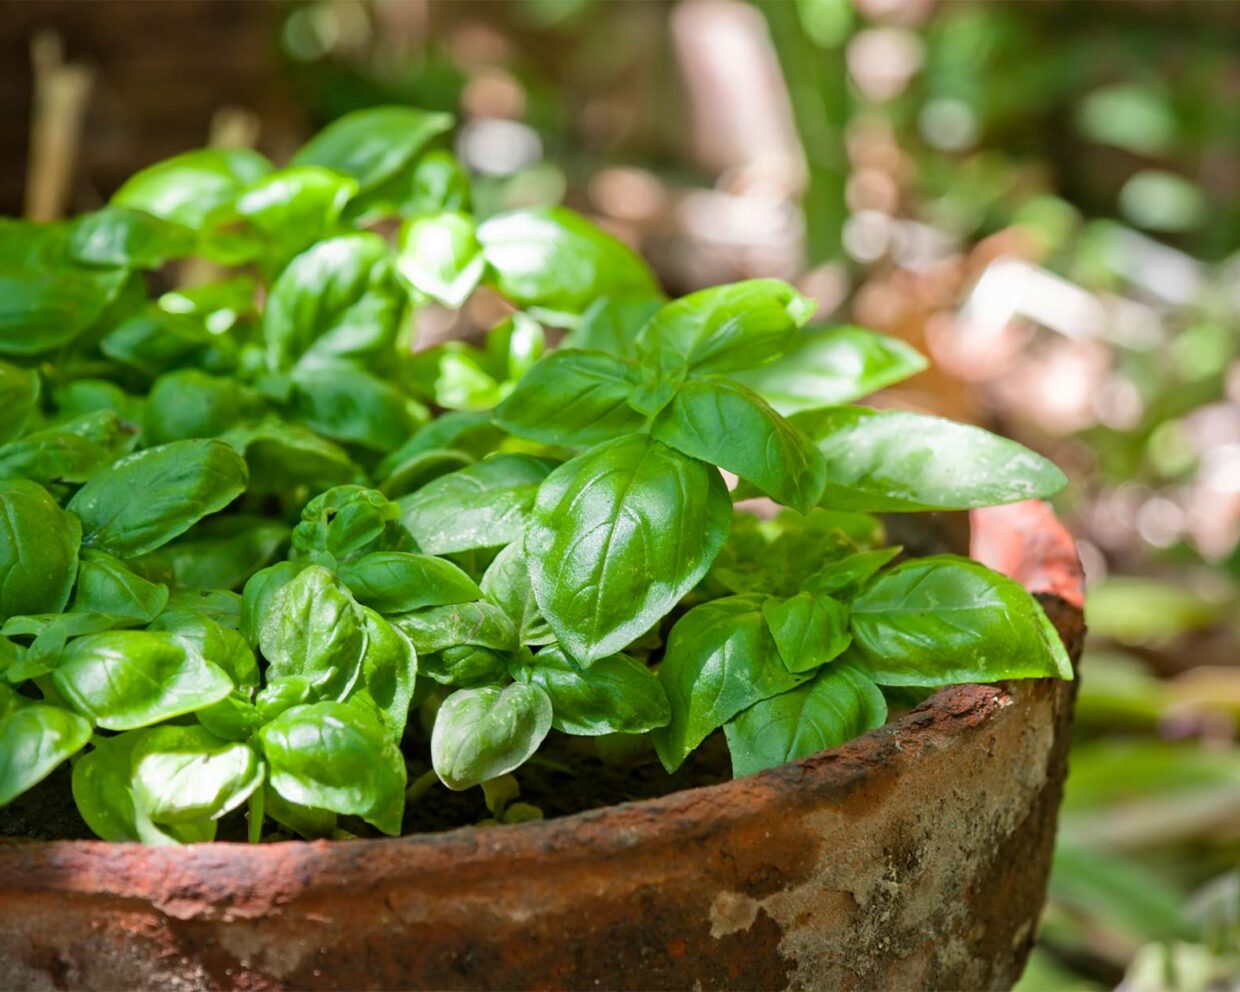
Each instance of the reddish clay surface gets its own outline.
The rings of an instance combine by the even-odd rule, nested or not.
[[[734,782],[542,823],[356,843],[216,844],[168,850],[90,842],[0,845],[0,987],[7,989],[596,989],[1008,989],[1023,966],[1042,906],[1065,767],[1074,684],[1042,680],[945,689],[907,717],[839,748]],[[1083,636],[1081,573],[1071,541],[1045,505],[1031,503],[973,515],[974,555],[1027,583],[1041,597],[1075,658]]]

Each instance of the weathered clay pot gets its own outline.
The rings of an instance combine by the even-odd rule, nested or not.
[[[353,989],[365,988],[582,989],[1007,989],[1018,975],[1033,939],[1050,863],[1074,693],[1073,684],[1042,680],[946,689],[901,720],[827,753],[725,784],[542,823],[357,843],[287,843],[255,847],[221,844],[167,850],[81,841],[0,846],[0,988]],[[1023,582],[1040,595],[1075,658],[1083,636],[1081,574],[1071,540],[1044,505],[1024,504],[973,514],[973,554]]]

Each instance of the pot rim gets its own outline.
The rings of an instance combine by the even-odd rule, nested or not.
[[[442,871],[446,857],[463,869],[504,857],[509,870],[545,862],[545,858],[594,861],[622,855],[625,850],[651,843],[685,843],[756,815],[776,816],[803,789],[845,795],[885,764],[913,760],[921,750],[949,745],[953,737],[989,722],[999,711],[1031,699],[1056,680],[1048,678],[998,684],[966,684],[946,687],[900,718],[844,744],[789,763],[726,782],[677,791],[661,797],[591,809],[566,816],[484,830],[466,826],[447,831],[348,842],[292,840],[258,845],[220,841],[172,847],[149,847],[140,843],[93,840],[29,841],[0,837],[0,888],[72,891],[128,890],[127,880],[144,876],[143,889],[163,888],[166,904],[174,904],[195,888],[229,890],[229,880],[250,872],[250,886],[258,890],[292,868],[308,888],[312,873],[356,881],[358,873],[390,872],[397,864],[403,876]],[[1084,578],[1074,542],[1047,503],[1031,501],[971,511],[971,557],[1020,582],[1049,606],[1062,636],[1076,636],[1083,628]],[[168,873],[152,887],[152,870]]]

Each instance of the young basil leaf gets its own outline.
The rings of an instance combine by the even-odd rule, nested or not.
[[[268,784],[264,787],[263,802],[265,815],[280,825],[307,840],[324,839],[330,838],[337,826],[337,815],[333,812],[291,802],[285,799]]]
[[[481,280],[485,269],[485,261],[476,236],[476,223],[469,215],[457,212],[444,212],[427,216],[416,216],[407,221],[400,231],[397,270],[415,289],[451,309],[459,309]]]
[[[249,472],[249,491],[258,494],[285,494],[299,486],[306,486],[316,491],[334,485],[349,482],[361,476],[361,472],[341,446],[320,436],[306,426],[270,419],[263,422],[236,427],[220,437],[244,456]]]
[[[977,428],[933,417],[898,411],[877,411],[859,407],[832,407],[796,415],[790,421],[808,435],[827,459],[827,481],[822,503],[834,509],[873,512],[900,512],[974,508],[1048,497],[1063,488],[1068,480],[1054,464],[1017,443]]]
[[[514,383],[528,373],[542,356],[546,348],[546,334],[541,324],[527,314],[517,311],[487,331],[485,348],[488,364],[493,375],[510,383]]]
[[[781,765],[838,745],[884,725],[888,707],[881,691],[861,670],[848,665],[832,665],[805,684],[758,702],[741,712],[723,727],[732,758],[733,774],[738,777]]]
[[[763,614],[781,657],[789,671],[797,674],[813,671],[836,658],[846,650],[852,639],[848,626],[848,610],[843,604],[826,595],[803,592],[787,599],[769,598],[763,603]]]
[[[851,605],[851,624],[857,656],[866,673],[878,684],[898,686],[928,686],[1046,676],[1072,679],[1073,669],[1063,645],[1038,602],[1017,583],[973,561],[952,556],[935,556],[907,561],[877,578]]]
[[[553,713],[552,727],[568,734],[591,736],[614,733],[642,733],[667,724],[672,716],[665,691],[654,673],[644,664],[621,653],[597,660],[587,668],[578,667],[558,646],[550,646],[510,668],[511,674],[517,681],[540,686],[551,700]]]
[[[407,165],[430,140],[450,129],[454,121],[450,114],[423,111],[403,106],[381,106],[355,111],[335,120],[306,143],[291,159],[292,166],[319,166],[352,177],[362,193],[372,190],[390,178]]]
[[[85,822],[98,837],[112,842],[135,841],[151,845],[167,845],[214,840],[217,824],[213,820],[163,826],[153,823],[142,804],[135,800],[132,777],[135,752],[155,728],[135,731],[104,739],[96,738],[93,748],[76,762],[72,775],[72,791],[76,805]]]
[[[902,547],[895,546],[867,551],[860,551],[829,562],[803,581],[801,588],[810,593],[834,595],[844,598],[857,594],[866,582],[903,551]]]
[[[401,445],[427,417],[426,410],[391,383],[347,363],[332,363],[294,370],[291,379],[290,412],[294,418],[333,440],[385,453]]]
[[[646,298],[636,297],[613,299],[609,297],[600,298],[590,305],[577,324],[561,341],[560,348],[601,351],[620,358],[632,356],[635,352],[636,341],[640,331],[666,301],[660,295]]]
[[[431,739],[432,764],[437,775],[447,788],[459,791],[511,772],[531,757],[552,727],[552,704],[544,689],[534,685],[514,683],[502,689],[494,687],[457,690],[446,699],[437,713]]]
[[[488,648],[465,644],[447,647],[440,651],[424,655],[420,659],[419,672],[440,684],[455,688],[477,688],[483,686],[499,686],[508,681],[508,669],[506,656]]]
[[[51,679],[57,690],[74,709],[93,720],[98,726],[111,730],[126,730],[145,726],[197,710],[225,697],[234,687],[226,672],[185,648],[171,633],[115,630],[78,637],[66,646]]]
[[[757,279],[706,289],[666,304],[654,314],[637,338],[637,354],[647,373],[659,380],[680,381],[688,371],[704,374],[752,368],[773,360],[793,340],[797,330],[812,314],[814,304],[781,280]]]
[[[369,232],[356,232],[321,241],[291,260],[272,286],[263,315],[262,330],[267,368],[274,373],[287,371],[299,363],[304,365],[342,359],[364,360],[389,355],[406,308],[405,293],[396,282],[388,245],[380,236]]]
[[[375,188],[354,198],[346,208],[346,219],[360,225],[383,219],[468,209],[471,201],[469,177],[465,170],[449,151],[433,149],[420,157],[412,168],[405,166]]]
[[[806,437],[755,394],[723,377],[712,377],[685,382],[655,422],[652,433],[655,438],[680,451],[735,473],[780,503],[806,513],[819,501],[828,472],[822,457]]]
[[[196,247],[196,237],[190,229],[140,210],[116,206],[110,206],[78,218],[73,224],[68,246],[70,255],[77,261],[84,264],[142,269],[156,269],[173,259],[183,258],[193,253]]]
[[[240,632],[223,625],[205,614],[185,607],[166,611],[150,624],[149,630],[168,632],[189,652],[218,667],[227,673],[234,684],[243,689],[253,689],[259,685],[260,678],[257,662],[253,652]]]
[[[599,296],[649,298],[660,293],[653,275],[639,255],[574,212],[558,206],[510,211],[492,217],[479,226],[477,236],[489,268],[487,281],[520,307],[537,308],[561,320],[582,314]]]
[[[237,420],[261,415],[264,411],[264,401],[256,391],[234,379],[209,375],[193,368],[164,374],[152,385],[145,410],[143,432],[147,444],[157,445],[179,440],[216,437],[233,427]]]
[[[399,834],[404,805],[405,767],[400,751],[385,735],[380,721],[365,710],[340,702],[321,702],[289,708],[260,730],[259,737],[269,764],[269,780],[273,789],[289,802],[349,815],[359,815],[386,834]]]
[[[232,202],[242,189],[273,170],[271,163],[257,152],[243,148],[193,150],[160,162],[135,174],[112,196],[112,206],[136,209],[197,231],[202,229],[209,214],[218,207]]]
[[[482,591],[466,573],[450,562],[433,556],[403,552],[375,552],[340,567],[339,575],[358,601],[383,614],[406,612],[423,608],[470,602],[482,598]]]
[[[78,715],[59,707],[29,700],[0,683],[0,807],[6,804],[47,777],[57,766],[84,747],[91,737],[91,724]]]
[[[229,211],[249,225],[265,242],[268,256],[277,270],[292,256],[333,231],[346,204],[357,192],[357,182],[336,172],[313,166],[294,166],[268,174],[242,191]]]
[[[636,382],[636,366],[600,352],[559,350],[542,359],[521,379],[516,388],[495,410],[494,421],[511,434],[550,444],[571,445],[589,445],[639,431],[646,420],[626,402]]]
[[[0,448],[0,479],[26,479],[44,486],[54,486],[59,483],[83,483],[113,461],[116,455],[94,439],[63,428],[52,428],[33,432]]]
[[[519,646],[516,628],[506,613],[498,607],[486,601],[479,601],[428,608],[387,618],[410,637],[420,655],[427,655],[457,646],[470,645],[502,651],[514,651]]]
[[[252,648],[258,648],[262,630],[271,615],[276,594],[307,566],[301,562],[284,561],[264,568],[255,573],[246,583],[243,590],[240,620],[240,633]]]
[[[248,743],[223,741],[201,726],[157,726],[143,735],[132,753],[131,779],[134,799],[152,821],[162,824],[191,824],[205,820],[217,820],[242,804],[263,781],[265,769],[258,755]]]
[[[203,520],[182,537],[131,563],[149,574],[155,574],[182,588],[238,589],[257,571],[268,564],[289,539],[290,529],[280,521],[263,517],[230,514]]]
[[[259,635],[259,646],[268,663],[267,678],[269,682],[288,677],[302,678],[308,682],[316,699],[342,700],[358,680],[365,648],[365,636],[357,604],[328,569],[313,564],[304,569],[274,594]]]
[[[6,264],[0,259],[0,354],[27,357],[41,354],[69,344],[102,320],[109,309],[122,295],[131,276],[127,269],[100,270],[57,265],[30,266]]]
[[[315,497],[303,509],[300,522],[292,532],[291,555],[294,559],[329,565],[352,560],[381,549],[383,544],[400,543],[400,527],[396,522],[400,513],[400,507],[375,490],[355,485],[336,486]],[[391,540],[387,539],[389,532],[395,532]]]
[[[553,471],[541,485],[523,544],[538,605],[563,646],[574,658],[586,663],[615,653],[655,624],[703,577],[726,537],[731,508],[724,482],[714,468],[681,454],[644,435],[632,435],[595,446]]]
[[[781,659],[762,612],[764,597],[749,595],[716,600],[691,609],[673,626],[658,677],[667,695],[672,716],[667,726],[653,731],[653,741],[663,767],[674,773],[690,752],[709,735],[741,711],[762,700],[796,687],[806,676],[791,673]]]
[[[924,370],[928,364],[922,355],[903,341],[851,326],[803,329],[775,361],[758,367],[733,370],[729,376],[758,394],[785,417],[802,411],[852,402]]]
[[[134,618],[96,612],[74,612],[57,614],[31,614],[11,617],[0,629],[3,636],[22,637],[34,637],[24,658],[11,666],[6,674],[13,683],[47,674],[55,670],[66,642],[75,637],[121,628],[140,626],[142,621]]]
[[[360,684],[348,701],[354,705],[361,705],[364,697],[372,703],[389,739],[399,745],[405,728],[418,669],[418,658],[411,639],[372,609],[362,607],[360,611],[367,641]]]
[[[239,594],[230,590],[216,589],[179,589],[175,588],[170,590],[168,605],[168,610],[192,610],[229,630],[238,630],[240,626],[242,599]]]
[[[436,555],[507,545],[521,536],[539,486],[551,471],[552,464],[544,459],[522,454],[500,454],[455,472],[439,477],[416,492],[400,499],[401,519],[423,550]]]
[[[403,380],[410,391],[437,406],[451,410],[468,411],[489,410],[504,398],[504,386],[487,368],[487,356],[477,347],[458,341],[450,341],[416,353],[405,362],[402,372]]]
[[[117,559],[105,553],[88,550],[82,554],[72,608],[72,612],[92,612],[112,615],[148,624],[166,607],[169,594],[167,586],[161,583],[152,583],[135,574]]]
[[[34,371],[26,370],[5,362],[0,362],[0,447],[21,436],[37,409],[41,391],[39,376]]]
[[[95,475],[72,499],[67,508],[81,519],[84,529],[83,544],[124,557],[138,556],[154,550],[180,534],[202,518],[225,507],[245,489],[247,478],[245,463],[232,447],[217,440],[186,440],[148,449],[122,459]]]
[[[76,574],[82,527],[76,517],[63,511],[42,486],[26,480],[0,480],[0,623],[10,617],[23,614],[62,611],[67,603]]]
[[[248,741],[258,730],[264,722],[258,709],[250,699],[251,690],[236,689],[223,699],[195,712],[194,716],[203,727],[216,737],[230,741]]]
[[[516,541],[502,550],[487,569],[481,580],[481,591],[487,600],[502,609],[516,626],[518,639],[521,645],[545,645],[555,642],[555,635],[539,610],[530,581],[528,567],[520,540]]]

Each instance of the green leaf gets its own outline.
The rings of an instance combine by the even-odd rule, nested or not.
[[[290,257],[333,231],[346,204],[357,193],[357,184],[351,179],[336,172],[313,166],[296,166],[273,172],[253,183],[240,193],[234,205],[235,215],[256,232],[267,245],[266,251],[277,269]]]
[[[646,419],[627,403],[636,381],[636,367],[601,352],[558,350],[542,359],[521,379],[516,388],[495,410],[495,422],[506,431],[518,436],[557,445],[589,445],[639,431]]]
[[[0,806],[4,805],[43,780],[61,763],[84,747],[91,737],[91,724],[69,710],[29,700],[0,683]]]
[[[732,758],[733,774],[738,777],[797,760],[848,741],[885,724],[888,708],[882,692],[857,668],[846,665],[833,665],[805,684],[758,702],[740,713],[725,725],[725,733]]]
[[[442,685],[454,688],[477,688],[483,686],[500,686],[508,681],[508,667],[505,655],[491,649],[472,645],[456,645],[428,654],[422,655],[420,659],[419,672]]]
[[[511,669],[513,677],[520,682],[537,685],[546,692],[552,703],[552,727],[568,734],[592,736],[614,733],[642,733],[668,724],[671,713],[665,692],[657,677],[646,665],[621,653],[597,660],[587,668],[580,667],[557,646],[546,647],[524,663],[514,664]]]
[[[922,355],[902,341],[855,327],[804,328],[775,361],[755,368],[734,370],[730,376],[758,394],[785,417],[803,411],[852,402],[924,370],[928,364]]]
[[[702,290],[664,305],[645,326],[637,338],[637,354],[644,367],[657,379],[677,382],[689,371],[704,374],[752,368],[773,360],[793,339],[799,326],[811,316],[814,304],[781,280],[757,279]]]
[[[843,604],[827,595],[803,592],[786,599],[769,598],[763,604],[763,613],[780,655],[789,671],[795,673],[811,672],[836,658],[847,649],[852,639],[848,626],[848,609]]]
[[[446,699],[437,713],[431,739],[432,764],[441,781],[450,789],[462,790],[511,772],[531,757],[548,733],[552,724],[552,704],[546,692],[534,685],[515,683],[502,689],[493,687],[457,690]]]
[[[726,378],[712,377],[686,382],[657,419],[652,430],[653,437],[676,449],[737,474],[777,501],[807,513],[820,499],[828,472],[821,455],[799,430],[768,406],[760,397]]]
[[[195,233],[188,228],[137,209],[111,206],[81,217],[73,223],[69,241],[69,253],[77,261],[85,264],[142,269],[157,269],[170,260],[186,257],[194,252],[196,245]]]
[[[667,726],[654,731],[653,740],[661,762],[670,773],[675,771],[691,751],[710,734],[753,704],[787,691],[805,680],[805,676],[792,674],[785,665],[763,615],[763,596],[747,595],[715,600],[691,609],[673,626],[658,677],[667,695],[672,715]]]
[[[192,365],[214,372],[232,372],[238,360],[236,342],[226,335],[213,333],[205,321],[197,316],[166,312],[156,307],[149,307],[116,324],[100,341],[100,350],[109,358],[151,378],[185,365]]]
[[[602,351],[622,359],[634,356],[639,332],[666,301],[660,296],[644,298],[636,297],[614,299],[606,297],[597,300],[583,313],[579,322],[561,341],[560,349],[578,349]]]
[[[257,753],[247,743],[222,741],[201,726],[157,726],[145,734],[133,751],[131,777],[134,798],[151,820],[163,824],[190,824],[204,820],[217,820],[242,804],[263,781],[265,770]]]
[[[288,541],[290,529],[280,521],[258,516],[227,514],[202,521],[180,538],[135,561],[135,565],[149,574],[154,573],[180,587],[198,589],[239,589],[257,571],[268,564]]]
[[[292,166],[320,166],[354,178],[361,193],[372,190],[390,178],[407,165],[429,141],[452,128],[453,120],[449,114],[423,111],[404,106],[381,106],[355,111],[338,118],[306,143],[291,159]]]
[[[0,449],[0,478],[24,478],[48,487],[60,483],[83,483],[116,459],[118,452],[86,433],[79,432],[76,425],[71,422],[61,426],[32,432]],[[111,414],[120,435],[124,430]]]
[[[525,313],[515,312],[487,331],[486,339],[486,357],[491,371],[497,378],[512,382],[520,379],[529,372],[542,356],[546,348],[546,334],[541,324]]]
[[[289,409],[293,417],[322,434],[336,441],[387,453],[401,445],[426,418],[426,411],[392,384],[348,363],[337,363],[297,369],[291,376],[292,390]]]
[[[1046,676],[1071,679],[1074,672],[1061,640],[1037,601],[1019,584],[967,559],[947,555],[910,560],[879,576],[851,605],[851,624],[857,656],[872,679],[882,685],[928,686]]]
[[[382,545],[400,541],[401,527],[396,523],[401,508],[376,490],[357,485],[344,485],[331,488],[312,499],[303,508],[300,521],[293,531],[290,556],[295,559],[331,566],[356,559],[374,551],[391,549]]]
[[[889,512],[975,508],[1048,497],[1067,485],[1066,477],[1054,464],[1016,443],[972,426],[901,411],[876,411],[860,407],[833,407],[796,415],[790,421],[813,440],[827,461],[827,483],[821,502],[832,509]]]
[[[135,174],[112,196],[112,206],[136,209],[195,230],[201,230],[211,212],[221,206],[231,203],[245,186],[255,182],[272,170],[271,162],[256,152],[242,148],[193,150],[160,162]]]
[[[135,574],[112,555],[96,551],[85,551],[81,558],[72,608],[73,612],[94,612],[132,619],[141,623],[149,623],[166,607],[169,595],[167,586],[150,582]]]
[[[220,437],[244,456],[249,473],[249,491],[258,494],[286,494],[300,486],[305,486],[315,491],[338,484],[348,482],[362,474],[341,446],[320,436],[307,427],[274,419],[269,419],[262,422],[238,426]]]
[[[502,609],[516,626],[519,643],[523,645],[545,645],[555,642],[555,635],[538,608],[529,576],[528,566],[520,541],[515,541],[501,551],[487,569],[481,580],[481,590],[486,599]]]
[[[347,205],[346,218],[359,225],[382,219],[468,209],[471,201],[469,175],[449,151],[433,149],[420,157],[412,168],[406,166],[375,188],[358,196]]]
[[[386,736],[379,720],[364,710],[345,703],[321,702],[288,709],[260,730],[259,737],[269,764],[269,780],[273,789],[289,802],[362,817],[384,833],[398,835],[404,808],[405,766],[400,751]]]
[[[512,621],[504,611],[490,602],[481,601],[435,607],[389,617],[389,619],[410,637],[421,656],[457,646],[470,645],[502,651],[513,651],[518,647],[517,632]]]
[[[399,746],[404,731],[413,694],[418,665],[417,655],[411,640],[400,630],[371,609],[364,607],[360,610],[366,635],[366,644],[360,689],[349,701],[360,706],[364,698],[372,702],[390,740]]]
[[[459,309],[482,278],[486,264],[476,234],[476,222],[469,215],[457,212],[446,212],[425,216],[412,217],[402,228],[399,239],[398,271],[416,290],[452,309]]]
[[[123,558],[146,554],[187,530],[201,518],[224,508],[245,489],[247,478],[245,463],[232,447],[218,440],[183,440],[142,451],[122,459],[95,475],[72,499],[67,508],[81,519],[84,531],[83,544],[109,552]]]
[[[243,588],[240,622],[240,632],[251,647],[258,648],[262,630],[271,614],[276,594],[307,566],[300,562],[283,561],[262,569],[248,580]]]
[[[251,388],[234,379],[209,375],[194,369],[187,369],[166,374],[157,379],[151,388],[144,416],[144,436],[148,444],[156,445],[184,439],[216,437],[233,427],[237,420],[261,414],[264,405],[261,396]]]
[[[437,555],[506,545],[521,537],[540,485],[551,470],[551,462],[525,454],[500,454],[434,480],[416,492],[400,499],[401,519],[424,551]]]
[[[316,565],[305,568],[274,594],[259,634],[259,646],[268,663],[266,677],[269,682],[289,677],[305,679],[316,699],[343,699],[360,677],[365,638],[358,606],[330,570]]]
[[[491,217],[478,228],[477,236],[489,268],[488,281],[520,307],[535,307],[561,318],[581,315],[599,296],[649,298],[660,293],[652,272],[636,253],[574,212],[561,207],[516,210]]]
[[[32,356],[53,350],[72,342],[100,320],[111,305],[120,297],[129,277],[128,271],[119,269],[97,270],[50,264],[37,267],[6,264],[0,259],[0,355]]]
[[[473,411],[489,410],[502,400],[504,393],[503,385],[487,368],[487,356],[477,347],[458,341],[449,341],[443,344],[416,353],[406,361],[403,371],[403,380],[410,391],[436,405],[450,410]]]
[[[154,729],[147,729],[122,734],[109,738],[96,738],[93,749],[76,761],[72,776],[72,792],[79,811],[89,828],[100,838],[112,842],[137,841],[152,845],[163,845],[211,841],[215,835],[217,822],[210,820],[193,823],[161,826],[154,823],[142,805],[135,799],[132,779],[135,753]]]
[[[828,563],[808,577],[801,585],[805,591],[817,594],[837,595],[844,599],[859,592],[866,582],[903,551],[902,547],[895,546],[850,554]]]
[[[541,485],[524,543],[533,588],[540,608],[564,648],[575,658],[585,663],[613,654],[654,625],[703,577],[726,537],[731,508],[725,485],[716,470],[642,435],[634,435],[601,444],[555,469]]]
[[[382,614],[407,612],[422,608],[470,602],[482,598],[482,591],[468,575],[451,562],[429,555],[400,552],[375,552],[342,566],[338,575],[358,600]]]
[[[267,368],[272,372],[287,371],[297,364],[308,365],[339,359],[364,360],[389,356],[405,311],[407,293],[396,283],[389,246],[380,236],[369,232],[356,232],[318,242],[292,260],[272,285],[263,316],[262,330]]]
[[[212,618],[204,612],[182,606],[165,611],[150,625],[149,630],[167,632],[190,653],[225,671],[235,685],[243,689],[253,689],[259,685],[260,679],[257,661],[253,652],[241,633]]]
[[[81,528],[77,518],[63,511],[42,486],[23,480],[0,480],[0,623],[11,616],[33,613],[55,612],[65,609],[76,574]]]
[[[37,373],[0,361],[0,446],[20,437],[36,411],[41,391]]]
[[[77,638],[67,645],[52,678],[55,687],[72,707],[107,730],[126,730],[146,726],[205,707],[225,697],[234,687],[226,672],[186,649],[169,633],[145,631],[107,631]]]

